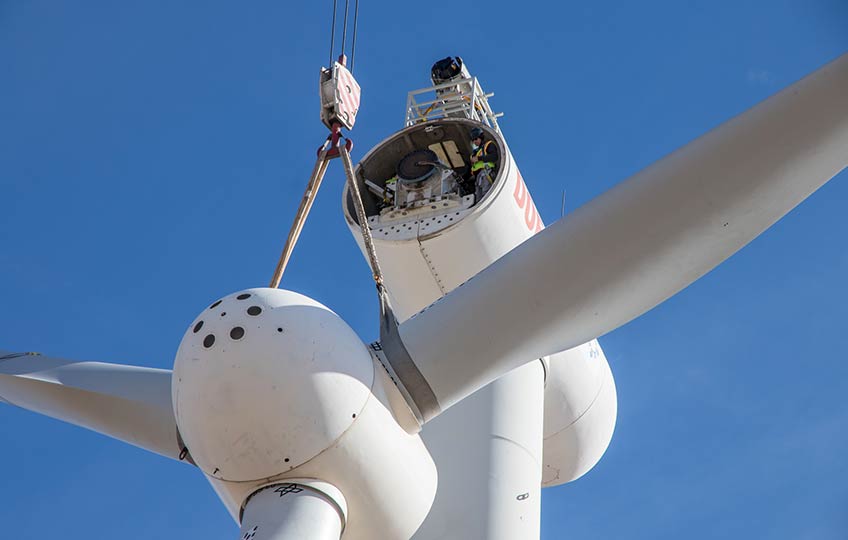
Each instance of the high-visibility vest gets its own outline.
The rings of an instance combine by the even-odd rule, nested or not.
[[[384,188],[384,196],[383,201],[389,203],[395,198],[396,192],[398,176],[396,175],[386,180]]]
[[[481,159],[488,149],[489,145],[493,144],[493,141],[487,141],[472,154],[472,157],[476,157],[478,160],[471,165],[471,172],[475,172],[480,170],[484,168],[492,168],[495,166],[494,163],[486,162],[481,161]]]

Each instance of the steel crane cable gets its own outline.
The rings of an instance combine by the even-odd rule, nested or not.
[[[349,14],[349,0],[345,0],[345,7],[343,29],[342,44],[341,55],[344,56],[345,50],[347,30]]]
[[[333,66],[334,43],[335,31],[335,27],[337,15],[337,4],[338,0],[333,0],[333,12],[331,25],[330,42],[329,66]]]
[[[358,25],[359,0],[355,0],[354,5],[353,25],[350,64],[349,70],[352,74],[354,65]],[[329,65],[332,65],[334,61],[335,37],[336,26],[338,7],[338,0],[333,0],[333,11],[331,24]],[[341,56],[344,57],[346,48],[348,23],[350,18],[349,14],[350,8],[350,0],[345,0],[342,35]]]
[[[350,70],[353,74],[355,55],[358,20],[358,14],[359,0],[355,0],[354,19],[353,27],[352,44],[350,66]]]

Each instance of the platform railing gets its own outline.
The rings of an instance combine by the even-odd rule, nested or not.
[[[504,113],[494,113],[488,102],[488,98],[492,97],[495,93],[485,93],[481,87],[476,77],[457,79],[429,87],[412,91],[408,93],[404,125],[409,126],[419,123],[441,118],[452,117],[465,117],[482,123],[501,133],[496,119],[501,117]]]

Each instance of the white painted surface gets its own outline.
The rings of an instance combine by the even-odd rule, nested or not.
[[[474,196],[470,195],[460,198],[457,194],[452,198],[435,197],[432,203],[411,209],[407,208],[386,211],[380,215],[369,216],[368,221],[371,228],[373,237],[388,241],[409,240],[428,234],[434,230],[442,228],[444,224],[452,224],[461,220],[470,212],[474,202]]]
[[[387,400],[382,383],[374,386],[374,399],[369,400],[361,414],[342,438],[314,459],[288,473],[260,482],[226,482],[207,476],[209,481],[234,518],[238,521],[239,509],[247,497],[261,485],[301,477],[321,478],[337,486],[348,502],[348,518],[344,536],[345,540],[408,540],[428,515],[437,487],[437,472],[434,462],[418,435],[409,435],[396,423],[386,405]],[[383,371],[379,365],[374,365],[378,370]]]
[[[295,479],[296,481],[265,486],[251,495],[244,509],[243,518],[240,530],[240,540],[340,540],[344,527],[346,505],[341,492],[333,486],[324,482],[307,479]]]
[[[344,495],[350,512],[345,531],[345,540],[385,539],[407,540],[425,519],[436,493],[437,473],[431,457],[418,435],[410,435],[398,425],[389,408],[386,387],[392,389],[381,366],[376,366],[365,345],[339,317],[323,305],[296,293],[274,289],[252,289],[230,295],[212,309],[206,309],[199,319],[207,321],[196,335],[190,327],[175,361],[174,398],[177,417],[193,456],[235,519],[247,497],[262,485],[294,478],[316,478],[336,486]],[[225,339],[222,347],[203,349],[204,333],[215,332],[217,339],[227,335],[233,325],[243,325],[246,336],[234,342]],[[263,307],[259,316],[239,315],[252,305]],[[252,294],[248,299],[238,300],[239,294]]]
[[[0,400],[107,435],[164,456],[179,459],[180,449],[178,444],[176,425],[170,398],[171,372],[166,370],[92,362],[79,362],[50,357],[29,355],[0,360]],[[0,350],[1,357],[12,353]]]
[[[542,428],[543,400],[543,369],[538,361],[518,369],[472,395],[456,407],[428,423],[422,431],[422,436],[438,463],[440,479],[439,490],[431,513],[413,538],[417,540],[468,539],[505,540],[538,538],[541,494]]]
[[[544,373],[540,362],[533,362],[506,375],[480,390],[423,427],[421,434],[439,468],[439,487],[432,510],[414,538],[418,540],[465,539],[508,540],[538,538],[543,455]],[[376,238],[375,245],[396,315],[403,321],[462,283],[544,227],[505,142],[501,139],[498,144],[503,149],[498,180],[482,201],[458,223],[442,224],[438,232],[422,234],[410,241],[402,242]],[[472,340],[485,340],[500,329],[493,327],[467,335]],[[470,322],[463,319],[443,319],[441,325],[462,328]],[[359,229],[347,213],[347,221],[357,241],[363,247]],[[450,361],[456,366],[475,359],[451,354]],[[579,380],[591,379],[598,371],[593,368]],[[391,137],[380,144],[389,144]],[[473,357],[474,351],[464,351]],[[561,469],[573,466],[566,463]]]
[[[403,321],[459,285],[544,227],[505,141],[491,130],[488,136],[497,137],[498,146],[502,149],[497,181],[482,200],[467,213],[461,213],[459,221],[449,221],[418,229],[416,235],[395,239],[374,235],[374,243],[397,320]],[[360,248],[365,249],[358,226],[351,215],[347,204],[342,204],[346,220]],[[381,146],[391,144],[397,135],[388,138],[368,153],[365,157],[379,151]],[[464,128],[475,124],[461,120],[450,120]],[[426,129],[429,123],[406,129]],[[343,200],[347,200],[348,192],[345,188]]]
[[[585,343],[629,321],[673,295],[737,251],[848,165],[848,54],[653,165],[539,233],[450,294],[400,325],[399,333],[416,365],[445,409],[486,384],[528,361]],[[445,320],[462,320],[463,325],[444,325]]]
[[[370,397],[374,379],[372,363],[354,331],[334,313],[317,302],[297,293],[272,289],[250,289],[229,295],[203,311],[187,330],[175,358],[173,385],[174,408],[181,433],[199,467],[207,474],[229,481],[252,481],[274,476],[298,467],[332,445],[351,425]],[[235,340],[230,333],[239,329],[243,335]],[[211,335],[215,342],[205,346]]]
[[[545,390],[543,487],[550,487],[575,480],[589,471],[603,456],[611,440],[615,427],[617,411],[617,400],[615,384],[609,365],[597,340],[550,356]]]

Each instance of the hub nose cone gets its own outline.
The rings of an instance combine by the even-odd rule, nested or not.
[[[172,396],[180,432],[196,463],[206,473],[223,480],[246,481],[274,476],[301,465],[327,448],[348,429],[369,398],[374,376],[373,364],[365,346],[350,327],[328,308],[310,298],[290,291],[263,288],[240,291],[215,302],[201,313],[185,333],[175,359]]]

